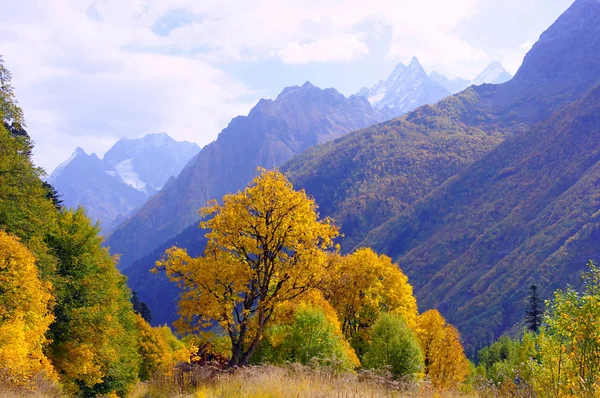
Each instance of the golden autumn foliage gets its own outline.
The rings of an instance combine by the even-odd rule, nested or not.
[[[149,325],[139,314],[136,318],[136,323],[139,331],[138,344],[138,351],[142,359],[140,366],[140,378],[147,381],[156,371],[168,372],[171,365],[172,365],[171,354],[168,344],[159,331]]]
[[[401,270],[389,257],[375,253],[372,249],[364,248],[345,256],[331,255],[327,278],[322,287],[325,296],[335,309],[340,319],[344,335],[349,339],[360,345],[357,340],[368,340],[368,330],[376,321],[382,312],[401,316],[409,328],[415,329],[418,311],[412,287],[408,282],[408,279]]]
[[[447,324],[445,320],[437,310],[429,310],[422,314],[418,318],[417,334],[423,350],[425,362],[425,373],[430,379],[435,388],[443,390],[452,388],[465,381],[469,374],[469,363],[466,357],[460,340],[460,336],[458,330],[454,326]]]
[[[51,311],[52,298],[51,293],[51,285],[40,280],[33,255],[16,237],[10,236],[0,229],[0,380],[16,385],[32,386],[33,378],[40,375],[52,380],[56,380],[56,374],[52,366],[44,354],[43,350],[47,342],[45,334],[50,324],[54,318]]]
[[[245,365],[256,349],[278,304],[299,296],[318,284],[324,276],[327,257],[325,250],[333,247],[332,239],[338,235],[337,228],[327,219],[319,221],[315,202],[302,191],[295,191],[287,178],[277,171],[267,171],[260,169],[258,175],[244,191],[224,196],[222,206],[214,200],[200,212],[205,220],[199,225],[211,231],[207,234],[208,242],[202,257],[192,258],[183,249],[175,248],[168,250],[166,260],[158,263],[156,267],[166,269],[168,277],[179,284],[184,290],[180,303],[180,320],[177,325],[180,330],[194,330],[211,325],[215,320],[230,338],[232,349],[230,365]]]
[[[197,351],[197,347],[191,344],[186,345],[175,337],[168,326],[151,327],[141,316],[136,315],[136,323],[138,330],[138,351],[141,357],[140,372],[140,379],[147,380],[151,378],[155,373],[159,372],[164,375],[168,375],[172,374],[173,369],[177,363],[184,362],[189,362],[194,353]]]

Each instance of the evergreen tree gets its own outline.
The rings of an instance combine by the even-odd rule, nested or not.
[[[528,300],[528,307],[526,311],[526,316],[525,320],[528,328],[531,332],[537,333],[541,325],[543,315],[542,302],[537,291],[537,286],[533,284],[530,288],[530,294]]]
[[[139,300],[138,292],[132,290],[131,302],[133,306],[133,309],[135,313],[140,315],[147,323],[151,324],[152,316],[151,311],[145,302]]]

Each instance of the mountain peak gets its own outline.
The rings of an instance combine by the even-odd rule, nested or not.
[[[499,61],[495,61],[486,67],[484,71],[477,76],[472,82],[473,85],[492,84],[501,84],[506,82],[512,79],[512,75],[505,70]]]
[[[415,56],[413,56],[409,65],[409,68],[413,68],[417,67],[422,68],[422,66],[417,57]]]
[[[307,95],[305,94],[310,93],[322,92],[323,90],[317,87],[307,80],[302,86],[289,86],[284,88],[280,94],[276,97],[275,102],[279,102],[291,96],[294,97]],[[264,101],[260,100],[259,104]]]
[[[401,63],[398,63],[389,77],[388,80],[396,80],[405,72],[407,68],[408,67]],[[381,81],[377,84],[382,84],[385,82]]]

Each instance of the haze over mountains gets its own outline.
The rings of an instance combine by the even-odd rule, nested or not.
[[[100,221],[105,233],[119,224],[134,210],[142,205],[153,195],[160,190],[170,177],[177,175],[185,165],[200,149],[196,143],[175,141],[165,133],[147,135],[139,139],[120,139],[101,159],[94,153],[88,155],[80,147],[64,162],[56,168],[49,178],[49,182],[58,190],[65,206],[71,208],[84,206],[92,219]]]

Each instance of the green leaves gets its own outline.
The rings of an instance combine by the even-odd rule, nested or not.
[[[371,333],[371,341],[367,348],[363,360],[363,365],[368,368],[381,368],[389,366],[393,374],[399,376],[410,375],[414,375],[422,371],[423,367],[423,354],[418,340],[413,331],[408,328],[400,316],[384,313],[382,313],[377,322],[373,325]]]

